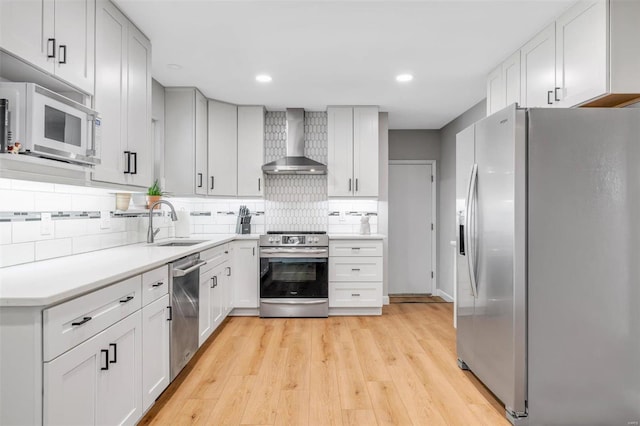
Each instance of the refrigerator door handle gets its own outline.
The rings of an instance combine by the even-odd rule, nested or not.
[[[471,225],[472,217],[471,212],[474,201],[477,183],[477,164],[474,164],[472,167],[468,190],[465,220],[465,240],[467,247],[467,260],[470,278],[471,287],[474,298],[478,297],[477,291],[476,272],[475,261],[474,257],[475,251],[475,245],[473,242],[471,234]]]

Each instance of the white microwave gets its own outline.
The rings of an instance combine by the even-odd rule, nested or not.
[[[101,120],[97,112],[81,104],[33,83],[0,82],[0,99],[8,99],[8,128],[11,133],[10,145],[20,141],[20,154],[27,154],[89,166],[100,164],[100,159],[96,157],[95,147],[100,135]]]

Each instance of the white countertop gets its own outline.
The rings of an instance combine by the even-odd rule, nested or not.
[[[246,239],[255,240],[259,239],[259,234],[241,235],[232,234],[224,235],[194,235],[189,238],[182,238],[174,240],[207,240],[202,243],[190,246],[172,247],[159,247],[155,244],[175,239],[158,240],[154,245],[142,243],[20,265],[0,269],[0,306],[46,306],[55,304],[158,267],[189,254],[193,253],[235,240]]]
[[[4,268],[0,268],[0,306],[47,306],[56,304],[158,267],[184,256],[235,240],[259,240],[259,234],[239,235],[234,234],[216,235],[203,235],[193,234],[189,237],[175,240],[205,240],[205,242],[190,246],[168,247],[158,247],[157,244],[174,239],[159,240],[153,245],[142,243],[58,258]],[[385,239],[384,235],[376,234],[370,235],[330,234],[329,239],[337,240]]]
[[[329,239],[332,240],[379,240],[387,238],[385,235],[379,234],[359,235],[361,234],[329,234]]]

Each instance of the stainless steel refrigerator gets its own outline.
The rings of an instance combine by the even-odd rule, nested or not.
[[[457,350],[460,368],[469,369],[505,404],[508,419],[517,424],[542,425],[637,425],[640,420],[640,109],[518,109],[513,105],[482,120],[458,134],[456,150],[457,280]]]

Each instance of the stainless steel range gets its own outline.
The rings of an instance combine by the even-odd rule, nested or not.
[[[328,236],[323,232],[271,232],[260,237],[260,317],[328,317]]]

